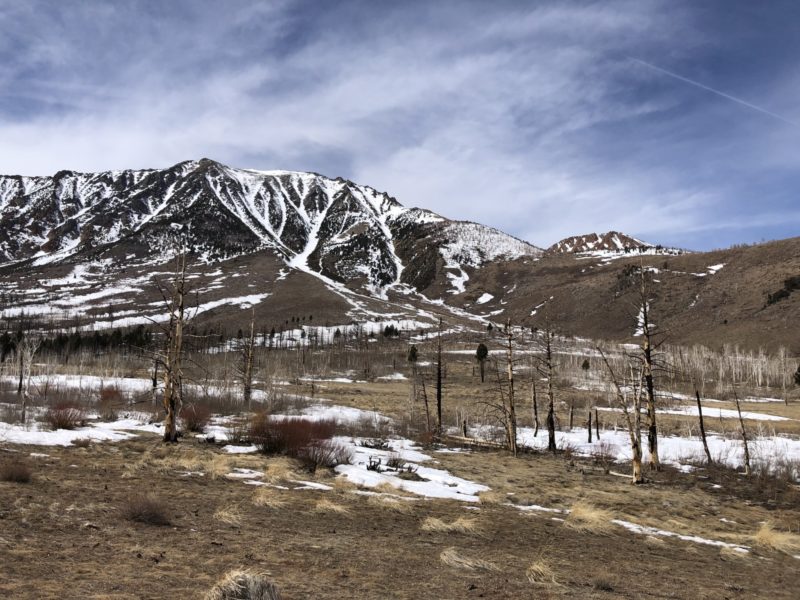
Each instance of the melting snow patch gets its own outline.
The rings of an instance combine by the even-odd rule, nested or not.
[[[262,473],[251,469],[243,468],[234,468],[233,472],[226,474],[226,478],[237,479],[255,479],[261,477]]]
[[[336,466],[336,471],[352,482],[365,487],[376,487],[383,484],[388,484],[398,489],[428,498],[453,499],[468,502],[479,502],[477,493],[491,489],[486,486],[457,477],[444,470],[422,466],[419,463],[431,460],[431,457],[419,451],[410,440],[402,439],[390,440],[390,450],[379,450],[361,446],[358,439],[337,437],[337,441],[350,445],[353,451],[352,464]],[[398,472],[385,467],[389,455],[397,455],[410,466],[418,480],[401,479]],[[377,460],[381,461],[380,470],[370,470],[367,466]]]
[[[290,480],[294,483],[301,484],[293,489],[298,490],[306,490],[313,489],[311,490],[329,491],[333,489],[332,486],[315,482],[299,480]]]
[[[645,526],[633,523],[627,521],[614,519],[612,522],[625,528],[635,533],[646,535],[664,537],[673,537],[685,541],[706,545],[729,548],[740,553],[749,553],[749,548],[747,547],[721,541],[704,538],[697,536],[684,535],[673,532],[658,529],[653,527]]]
[[[239,454],[252,453],[257,451],[257,447],[254,445],[248,445],[244,446],[240,445],[227,445],[223,448],[226,453],[233,454]]]
[[[493,295],[488,293],[484,293],[476,300],[476,304],[484,304],[494,299]]]

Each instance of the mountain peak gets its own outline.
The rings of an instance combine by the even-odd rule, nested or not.
[[[656,246],[620,232],[614,230],[603,233],[592,233],[568,237],[561,240],[547,249],[549,254],[573,254],[598,251],[617,252],[628,252],[632,250],[655,248]]]
[[[289,267],[336,282],[376,290],[401,282],[422,289],[436,279],[436,273],[453,271],[454,281],[465,282],[469,271],[500,256],[539,256],[541,250],[486,226],[451,221],[423,209],[404,207],[390,195],[342,178],[332,179],[315,173],[237,169],[207,158],[181,162],[166,169],[130,170],[95,173],[60,172],[54,176],[28,179],[0,176],[0,264],[30,261],[41,264],[73,259],[86,252],[101,252],[120,247],[136,250],[144,260],[155,261],[169,254],[175,245],[175,232],[180,229],[188,238],[180,242],[208,262],[266,251],[281,258]],[[464,290],[459,283],[454,294]]]

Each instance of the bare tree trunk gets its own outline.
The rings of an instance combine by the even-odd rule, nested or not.
[[[707,457],[707,464],[712,466],[713,462],[711,455],[707,442],[706,434],[704,425],[704,421],[701,402],[699,390],[696,389],[696,400],[698,409],[699,423],[702,441],[705,453]]]
[[[254,308],[251,313],[250,332],[246,345],[244,349],[242,374],[243,382],[243,400],[247,407],[248,413],[251,409],[253,368],[255,341],[254,330]],[[313,395],[313,382],[312,384],[312,397]]]
[[[570,403],[569,418],[569,428],[570,432],[573,429],[574,415],[574,401]]]
[[[640,271],[641,279],[641,286],[640,291],[642,330],[643,341],[642,345],[643,361],[643,368],[647,397],[648,436],[649,468],[653,470],[660,470],[661,466],[659,458],[655,395],[654,390],[652,345],[649,303],[649,296],[643,267]]]
[[[535,426],[534,433],[534,438],[538,435],[539,427],[538,405],[536,392],[535,375],[531,385],[531,390],[533,411],[534,425]]]
[[[734,396],[735,400],[740,424],[743,443],[744,455],[744,461],[745,475],[749,476],[751,473],[751,469],[749,449],[746,428],[742,416],[738,396],[734,389]]]
[[[509,449],[515,457],[517,454],[517,426],[515,408],[514,389],[513,366],[513,359],[512,334],[510,321],[508,321],[506,326],[507,338],[507,374],[509,390],[508,393],[508,416],[507,421]]]
[[[592,444],[592,412],[591,408],[589,408],[588,415],[588,425],[587,429],[588,433],[588,443]]]
[[[178,266],[172,294],[171,306],[169,343],[165,368],[164,393],[163,402],[166,415],[164,421],[164,442],[173,443],[177,442],[177,413],[180,405],[182,370],[181,363],[182,353],[183,331],[185,319],[185,276],[186,258],[185,253],[181,253],[178,260]]]
[[[597,408],[594,409],[595,417],[595,426],[596,438],[599,442],[600,438],[600,424],[598,410]]]
[[[432,433],[431,423],[431,419],[430,415],[429,404],[427,395],[426,390],[424,377],[421,378],[422,394],[425,406],[426,420],[427,431]]]
[[[437,363],[436,386],[437,419],[437,427],[436,434],[441,436],[442,430],[442,342],[441,337],[442,323],[442,319],[439,319],[439,323],[437,339]]]
[[[548,329],[545,333],[546,337],[546,367],[548,375],[548,388],[547,392],[548,398],[548,411],[546,420],[548,429],[548,450],[554,453],[557,451],[555,435],[554,393],[553,382],[554,371],[553,366],[551,337],[551,333]]]
[[[23,352],[22,347],[24,338],[21,337],[17,342],[17,351],[19,362],[19,378],[17,391],[17,395],[21,395],[23,391],[23,383],[24,361]]]

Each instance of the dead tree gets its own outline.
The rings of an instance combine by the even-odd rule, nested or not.
[[[734,388],[733,392],[740,424],[743,444],[744,456],[744,463],[745,475],[748,476],[751,474],[751,467],[749,450],[747,434],[740,407],[740,402],[738,396]]]
[[[31,384],[33,359],[41,344],[41,339],[28,332],[20,338],[17,343],[16,348],[19,358],[19,385],[18,392],[21,394],[22,402],[21,423],[26,423],[27,407],[30,402],[30,390]]]
[[[701,401],[699,390],[695,387],[695,392],[698,411],[700,433],[704,449],[707,459],[707,464],[712,466],[713,462],[707,441]]]
[[[602,349],[597,348],[606,367],[615,390],[615,396],[617,403],[624,415],[629,434],[632,454],[632,484],[639,484],[644,483],[642,471],[641,421],[642,373],[636,373],[633,362],[629,361],[630,377],[629,382],[633,392],[633,408],[629,409],[627,396],[618,377]]]
[[[515,408],[514,388],[513,353],[513,336],[511,324],[509,319],[506,326],[507,380],[508,387],[507,400],[508,409],[507,428],[507,436],[508,446],[513,455],[517,456],[517,422]]]
[[[640,267],[639,309],[639,325],[641,330],[642,340],[641,348],[642,352],[642,369],[646,390],[647,400],[648,437],[649,467],[654,470],[661,469],[658,450],[658,438],[654,384],[653,338],[655,333],[655,328],[651,321],[650,306],[651,300],[644,268]]]
[[[436,393],[437,415],[437,426],[436,433],[439,437],[442,433],[443,428],[442,417],[442,371],[443,367],[442,360],[442,320],[440,317],[439,322],[437,336],[437,353],[436,376]]]
[[[249,412],[251,408],[252,390],[255,341],[254,316],[254,308],[251,313],[250,329],[248,338],[243,342],[240,372],[242,378],[243,398]]]
[[[177,418],[182,402],[182,367],[184,332],[187,319],[186,308],[186,254],[183,250],[176,258],[176,270],[168,295],[162,291],[169,316],[168,324],[165,334],[165,352],[159,359],[162,365],[164,387],[162,400],[165,413],[163,442],[174,443],[178,440]]]
[[[534,430],[534,438],[538,435],[539,429],[539,423],[538,406],[536,389],[535,374],[534,370],[532,370],[531,393],[532,408],[533,412]]]
[[[553,453],[557,452],[555,432],[555,415],[554,380],[556,367],[553,355],[553,344],[555,336],[548,325],[544,330],[540,331],[537,340],[539,355],[535,357],[535,371],[541,376],[546,377],[547,381],[547,393],[548,409],[546,419],[546,423],[548,431],[548,450]]]

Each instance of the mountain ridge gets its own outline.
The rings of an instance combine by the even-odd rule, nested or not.
[[[541,254],[541,249],[490,227],[447,219],[423,208],[406,208],[387,193],[341,178],[332,179],[312,172],[272,171],[233,168],[209,159],[181,162],[168,168],[87,173],[60,171],[51,177],[0,176],[0,263],[10,263],[31,259],[38,262],[57,261],[88,248],[111,244],[130,237],[141,237],[147,245],[162,253],[177,230],[182,230],[192,250],[212,261],[267,248],[279,253],[290,267],[308,270],[341,282],[360,280],[364,286],[379,289],[395,283],[423,284],[419,277],[401,281],[405,263],[425,254],[407,244],[403,259],[396,253],[395,240],[401,232],[416,239],[427,237],[443,250],[443,259],[455,269],[461,268],[452,258],[456,254],[475,267],[483,261],[483,256]],[[471,247],[447,251],[457,244],[454,229],[472,229],[478,239]],[[411,273],[421,271],[412,264]]]

